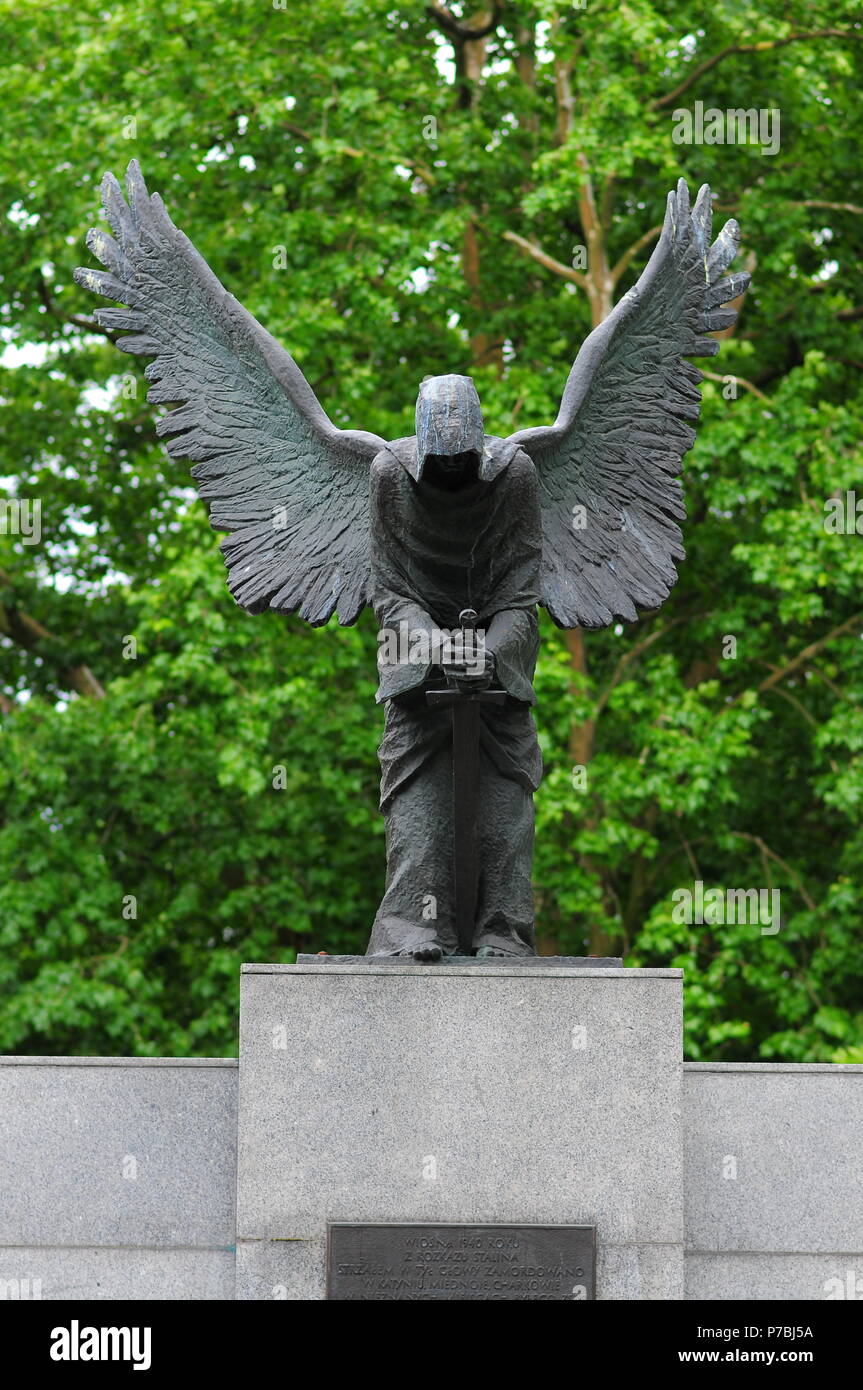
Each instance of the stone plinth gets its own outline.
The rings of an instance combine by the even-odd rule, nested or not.
[[[597,1297],[604,1299],[676,1299],[682,1296],[683,1202],[681,1144],[681,971],[503,965],[382,965],[364,961],[348,965],[244,965],[242,978],[238,1166],[238,1298],[316,1300],[325,1297],[328,1222],[595,1225]]]

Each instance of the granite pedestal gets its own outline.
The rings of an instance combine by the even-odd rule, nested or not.
[[[237,1230],[238,1298],[316,1300],[326,1297],[326,1230],[330,1223],[448,1223],[594,1226],[596,1230],[596,1296],[601,1299],[678,1299],[682,1297],[683,1211],[681,1130],[681,971],[503,964],[432,965],[363,962],[347,964],[245,965],[241,990]]]

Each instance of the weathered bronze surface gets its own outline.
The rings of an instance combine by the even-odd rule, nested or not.
[[[413,435],[394,440],[334,425],[295,361],[226,290],[145,184],[135,160],[129,166],[126,197],[110,174],[103,183],[104,208],[115,237],[94,228],[87,244],[107,270],[78,269],[77,283],[125,307],[97,310],[96,319],[124,352],[147,356],[148,401],[174,407],[156,424],[171,457],[186,457],[214,528],[228,533],[222,544],[231,594],[246,611],[292,613],[317,626],[334,615],[347,626],[370,604],[379,623],[378,701],[386,705],[380,804],[386,823],[388,877],[367,950],[373,957],[435,961],[461,954],[523,959],[536,955],[532,880],[535,793],[543,763],[532,713],[541,605],[561,628],[601,628],[661,606],[675,581],[682,548],[683,493],[678,474],[695,437],[702,373],[687,360],[720,351],[710,334],[733,324],[749,275],[725,273],[736,255],[740,229],[732,219],[713,241],[710,187],[704,184],[693,207],[683,180],[669,195],[661,236],[640,278],[583,344],[568,376],[556,421],[501,437],[486,434],[478,393],[470,378],[453,372],[420,382]]]
[[[620,957],[577,956],[541,956],[517,957],[487,956],[463,956],[456,954],[444,958],[444,965],[464,967],[499,966],[518,968],[528,967],[538,972],[548,969],[564,968],[593,969],[601,968],[616,969],[622,968],[624,960]],[[345,955],[321,953],[297,953],[296,965],[349,966],[371,963],[367,956]],[[405,964],[404,958],[396,957],[376,957],[373,962],[375,967],[399,967]]]

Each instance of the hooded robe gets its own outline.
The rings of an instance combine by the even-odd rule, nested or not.
[[[480,779],[477,835],[478,889],[474,950],[485,946],[506,954],[535,954],[531,875],[533,844],[533,794],[541,780],[542,764],[531,708],[535,701],[532,683],[539,642],[537,617],[542,539],[535,467],[525,452],[501,440],[482,436],[475,472],[459,490],[448,491],[432,482],[415,437],[395,442],[377,455],[371,467],[371,599],[380,633],[426,634],[431,652],[434,634],[458,629],[461,610],[473,608],[495,662],[494,686],[508,692],[505,705],[480,704]],[[386,702],[385,733],[378,749],[382,772],[380,805],[387,825],[387,881],[368,947],[368,955],[408,953],[436,940],[448,954],[457,952],[453,891],[452,730],[450,710],[428,706],[426,690],[447,687],[440,666],[404,659],[404,647],[395,661],[382,644],[377,702]]]

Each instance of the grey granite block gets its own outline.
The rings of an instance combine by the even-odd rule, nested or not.
[[[233,1300],[235,1296],[235,1258],[233,1250],[89,1248],[0,1248],[0,1301],[111,1300],[154,1300],[158,1301]]]
[[[326,1293],[326,1236],[288,1240],[238,1240],[236,1256],[236,1299],[246,1301],[305,1301],[324,1300]]]
[[[709,1064],[684,1067],[684,1121],[686,1249],[696,1251],[814,1253],[863,1249],[863,1066],[744,1064],[729,1066]]]
[[[677,1296],[645,1293],[644,1288],[679,1289],[682,1219],[680,1130],[681,972],[558,968],[546,972],[496,965],[383,966],[367,963],[348,966],[245,967],[242,980],[238,1200],[238,1236],[242,1244],[237,1288],[287,1286],[291,1297],[320,1298],[326,1221],[595,1224],[598,1246],[646,1249],[615,1266],[606,1259],[607,1284],[630,1288],[632,1297]]]
[[[231,1246],[234,1238],[237,1064],[229,1058],[179,1063],[173,1059],[6,1059],[0,1063],[0,1246]]]
[[[607,1245],[599,1247],[597,1263],[597,1299],[603,1301],[678,1301],[684,1298],[684,1263],[683,1250],[679,1243],[666,1245]]]
[[[723,1253],[708,1254],[687,1252],[685,1256],[685,1296],[687,1300],[727,1301],[732,1300],[768,1301],[774,1300],[837,1301],[850,1299],[863,1300],[863,1253],[841,1254]]]

